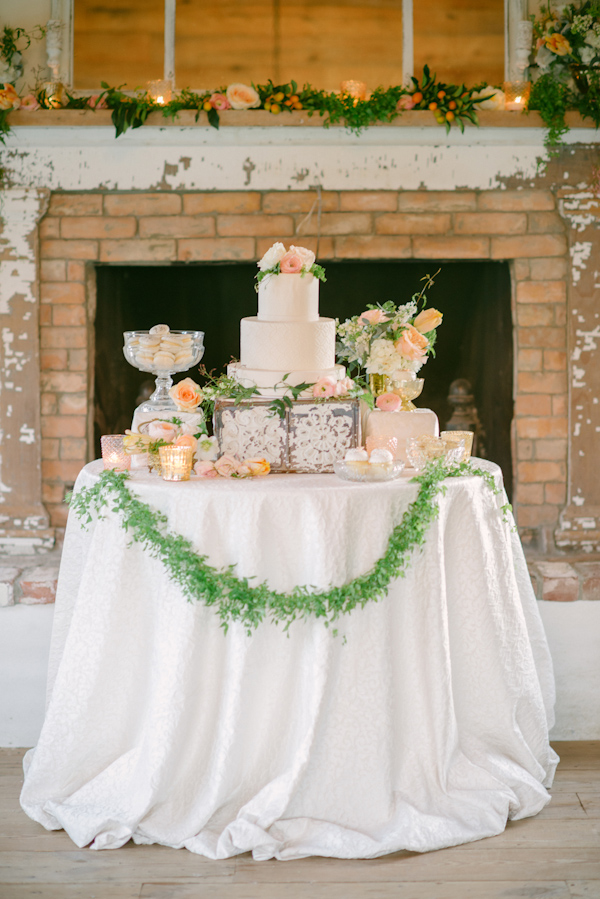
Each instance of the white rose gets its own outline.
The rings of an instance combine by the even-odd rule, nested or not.
[[[480,90],[473,95],[474,100],[480,97],[487,97],[487,99],[476,103],[478,109],[505,109],[505,95],[502,90],[490,87]]]
[[[315,254],[309,249],[302,247],[291,246],[289,251],[296,254],[301,259],[303,268],[308,272],[315,262]]]
[[[250,86],[240,83],[235,83],[228,86],[226,91],[226,95],[231,105],[232,109],[237,110],[243,109],[256,108],[260,106],[260,98],[255,89]]]
[[[257,265],[261,271],[266,271],[276,266],[286,253],[286,247],[280,242],[276,242],[264,255]]]

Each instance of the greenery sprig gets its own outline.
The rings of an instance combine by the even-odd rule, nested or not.
[[[314,591],[309,585],[299,585],[289,592],[273,591],[267,583],[251,583],[254,579],[235,575],[233,566],[221,570],[210,565],[206,556],[194,550],[189,540],[169,530],[167,516],[144,503],[127,487],[128,474],[104,470],[94,486],[81,489],[68,498],[72,512],[82,521],[84,527],[109,512],[115,513],[133,543],[139,544],[154,558],[158,559],[189,601],[199,601],[215,611],[225,632],[233,622],[240,622],[249,634],[264,620],[285,624],[285,631],[297,619],[321,618],[327,627],[356,608],[380,600],[386,595],[393,580],[404,576],[416,549],[424,545],[429,528],[439,515],[438,495],[446,493],[446,478],[477,475],[482,478],[493,493],[498,494],[499,490],[492,475],[467,463],[448,468],[443,462],[434,462],[411,481],[419,485],[418,494],[391,533],[385,553],[366,573],[358,576],[343,586]],[[510,507],[503,507],[505,519]]]

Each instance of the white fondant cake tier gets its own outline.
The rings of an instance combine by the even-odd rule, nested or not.
[[[315,321],[301,322],[283,322],[263,321],[254,316],[241,319],[240,363],[247,368],[274,371],[317,371],[333,368],[335,364],[335,320],[328,318],[321,318]]]
[[[261,321],[279,322],[277,321],[298,322],[316,321],[319,317],[319,280],[309,273],[302,276],[298,274],[289,274],[269,275],[260,282],[258,293],[258,311],[257,318]]]
[[[275,396],[285,393],[288,387],[304,383],[313,384],[321,378],[328,377],[335,381],[343,380],[346,372],[345,366],[337,364],[331,368],[318,370],[278,370],[253,369],[235,362],[229,364],[227,368],[227,375],[236,379],[243,387],[250,387],[254,386],[258,388],[262,396]]]
[[[364,427],[365,437],[397,437],[398,443],[395,458],[404,461],[408,466],[410,464],[406,455],[406,438],[424,435],[439,436],[439,424],[437,416],[431,409],[416,409],[412,411],[385,412],[376,409],[368,414]]]

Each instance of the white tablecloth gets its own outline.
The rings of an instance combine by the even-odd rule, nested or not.
[[[64,828],[79,847],[117,848],[129,840],[180,847],[217,859],[252,850],[254,857],[287,859],[313,855],[364,859],[403,849],[426,851],[501,833],[508,819],[535,815],[546,803],[557,759],[547,741],[554,697],[551,661],[519,541],[502,521],[498,500],[478,477],[449,480],[438,519],[404,579],[394,582],[386,599],[340,619],[337,637],[318,620],[294,623],[288,633],[265,622],[250,636],[237,624],[225,636],[214,612],[184,598],[160,564],[129,540],[113,514],[83,532],[73,514],[69,518],[57,596],[47,713],[38,746],[28,754],[21,803],[28,815],[50,829]],[[236,565],[237,574],[256,577],[283,591],[301,583],[325,589],[367,571],[384,552],[390,532],[418,490],[406,480],[370,485],[344,483],[332,475],[280,475],[245,481],[211,480],[174,484],[137,474],[129,483],[145,502],[168,513],[171,530],[184,534],[215,566]],[[95,483],[100,467],[96,461],[82,470],[75,489]]]

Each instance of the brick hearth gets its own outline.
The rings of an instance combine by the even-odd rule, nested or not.
[[[553,191],[524,189],[497,191],[323,191],[319,259],[356,259],[511,260],[516,359],[516,392],[513,452],[515,463],[515,507],[518,523],[525,539],[540,529],[554,530],[566,497],[567,447],[567,342],[566,313],[568,253],[564,222],[557,209],[557,198]],[[53,194],[40,227],[40,312],[43,499],[55,527],[65,524],[64,493],[92,452],[90,437],[93,357],[94,263],[150,263],[257,260],[276,239],[293,238],[316,250],[318,196],[315,191],[248,192],[90,192]]]

